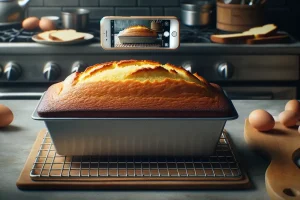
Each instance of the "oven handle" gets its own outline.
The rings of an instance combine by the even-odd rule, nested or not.
[[[0,92],[0,99],[40,99],[43,94],[41,91],[41,93],[27,92],[4,92],[6,93]]]

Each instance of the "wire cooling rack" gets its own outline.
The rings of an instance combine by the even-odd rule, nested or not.
[[[30,172],[30,177],[35,180],[38,180],[44,178],[69,178],[73,177],[78,178],[94,177],[99,178],[103,177],[110,178],[108,177],[115,178],[129,177],[133,178],[142,177],[151,179],[160,177],[165,178],[173,178],[192,177],[216,179],[229,178],[240,178],[242,175],[240,168],[226,134],[222,133],[216,148],[214,155],[207,157],[175,157],[157,156],[153,157],[129,156],[62,156],[56,153],[55,148],[52,142],[50,135],[46,132],[44,136],[37,155]]]
[[[142,47],[140,48],[149,47],[161,47],[161,44],[142,44],[136,43],[138,44],[132,44],[134,43],[130,44],[129,43],[127,44],[123,44],[119,43],[121,44],[116,44],[115,47],[123,48],[128,47],[132,48],[135,47],[135,48],[138,47],[136,48]]]

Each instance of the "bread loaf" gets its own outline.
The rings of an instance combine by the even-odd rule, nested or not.
[[[118,36],[129,36],[146,37],[157,37],[157,33],[154,31],[145,26],[139,25],[134,25],[136,26],[131,26],[127,28],[122,31],[119,32]]]
[[[215,84],[209,83],[202,77],[196,74],[192,74],[184,69],[170,64],[162,64],[154,61],[140,60],[124,60],[97,64],[90,67],[81,73],[76,72],[67,77],[64,81],[53,85],[46,91],[37,109],[39,116],[44,117],[222,117],[230,115],[229,101],[219,86]]]

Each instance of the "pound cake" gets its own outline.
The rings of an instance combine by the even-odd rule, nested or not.
[[[120,117],[124,118],[133,117],[162,117],[167,118],[178,117],[182,118],[211,117],[223,117],[230,116],[231,112],[231,105],[228,99],[224,94],[222,89],[217,85],[212,83],[208,83],[204,78],[196,74],[192,74],[183,68],[175,66],[171,64],[162,64],[156,61],[140,60],[122,60],[93,65],[81,73],[76,72],[70,75],[62,82],[57,83],[50,86],[43,96],[37,109],[38,115],[42,117]]]
[[[143,37],[157,37],[157,33],[154,31],[145,26],[139,25],[134,25],[136,26],[132,26],[128,27],[122,31],[119,32],[118,36],[126,36]]]

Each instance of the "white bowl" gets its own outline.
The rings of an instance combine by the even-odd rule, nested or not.
[[[56,26],[56,28],[59,24],[59,22],[60,18],[57,16],[44,16],[40,18],[43,19],[48,19],[54,22]]]

